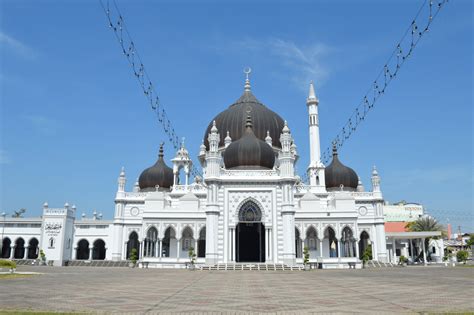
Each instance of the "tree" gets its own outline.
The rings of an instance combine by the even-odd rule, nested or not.
[[[368,261],[372,259],[372,249],[370,244],[364,251],[362,256],[363,266],[364,267],[365,267]]]
[[[456,257],[458,261],[459,262],[463,262],[465,265],[468,258],[468,252],[464,250],[461,250],[457,252]]]
[[[414,232],[429,231],[443,231],[443,228],[434,217],[428,216],[419,217],[416,221],[408,223],[406,226],[409,230],[410,231]]]
[[[188,256],[190,260],[191,265],[194,265],[195,263],[196,255],[194,249],[194,247],[190,246],[188,252]]]
[[[310,253],[309,255],[309,249],[306,245],[303,250],[303,261],[304,265],[307,265],[309,262]]]
[[[466,244],[466,245],[470,247],[474,246],[474,234],[470,234],[470,237]]]
[[[24,208],[22,208],[17,211],[13,211],[14,213],[12,215],[13,218],[18,218],[22,217],[22,214],[26,212],[26,209]]]

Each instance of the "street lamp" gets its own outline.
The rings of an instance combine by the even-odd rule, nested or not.
[[[6,213],[4,212],[2,212],[1,216],[3,217],[2,230],[0,246],[0,254],[3,254],[3,240],[4,236],[5,222]]]

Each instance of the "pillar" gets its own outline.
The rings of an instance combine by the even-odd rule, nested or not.
[[[341,239],[337,239],[337,257],[340,258],[341,258]]]
[[[236,251],[235,245],[236,247],[235,238],[235,227],[231,228],[231,261],[235,262],[236,260],[236,256],[235,249]]]
[[[158,247],[159,247],[158,257],[161,258],[162,258],[162,239],[159,239],[158,243],[159,243]]]
[[[77,247],[74,247],[74,260],[77,260]]]
[[[295,254],[295,235],[294,216],[295,212],[292,207],[286,211],[282,209],[283,229],[283,263],[291,266],[295,264],[296,255]]]
[[[323,258],[323,239],[319,239],[318,237],[319,243],[319,257],[322,258]]]
[[[208,205],[206,211],[206,265],[213,265],[218,263],[217,241],[218,233],[218,222],[219,212],[218,205]]]
[[[392,238],[392,257],[391,262],[396,264],[397,263],[396,258],[397,257],[396,254],[396,242],[395,238]]]
[[[89,259],[87,260],[92,260],[93,258],[93,247],[89,247]]]
[[[426,251],[425,246],[425,238],[422,238],[422,242],[423,258],[424,264],[426,267],[427,263]]]
[[[356,239],[355,241],[355,245],[356,255],[355,257],[359,259],[360,255],[359,248],[359,242],[361,241]]]
[[[176,257],[178,261],[180,257],[180,243],[181,243],[180,239],[177,239],[177,250]]]
[[[10,259],[14,259],[14,255],[16,247],[15,244],[14,246],[10,246]]]
[[[28,257],[28,252],[29,246],[25,246],[24,249],[24,255],[23,259],[27,259]]]

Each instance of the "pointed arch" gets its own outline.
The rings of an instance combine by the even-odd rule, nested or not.
[[[343,257],[355,257],[355,243],[356,243],[353,230],[348,226],[347,225],[342,229],[341,234],[341,251],[340,256]]]
[[[158,248],[157,249],[158,243],[158,231],[156,227],[154,226],[150,226],[152,227],[149,227],[146,233],[146,236],[144,240],[144,247],[143,249],[145,258],[146,257],[155,257],[157,256]]]
[[[141,257],[140,256],[139,239],[138,234],[136,231],[132,231],[129,235],[129,237],[127,243],[127,251],[126,258],[129,259],[131,255],[133,249],[135,249],[137,254],[137,257]]]
[[[359,241],[359,245],[358,243],[359,249],[359,258],[362,259],[363,259],[364,252],[368,249],[369,249],[369,258],[371,261],[372,257],[372,247],[370,243],[370,236],[368,232],[364,230],[360,233]]]
[[[247,198],[239,207],[238,218],[240,222],[261,222],[262,220],[262,208],[258,201],[252,198]]]
[[[332,225],[328,225],[324,230],[324,237],[323,241],[326,245],[327,249],[326,250],[329,255],[329,257],[339,257],[338,246],[338,241],[336,237],[336,233],[334,228]]]
[[[162,241],[162,257],[171,257],[173,250],[175,254],[176,252],[176,246],[172,246],[177,243],[176,232],[176,231],[172,225],[168,225],[164,233],[164,237]]]
[[[10,258],[11,252],[11,242],[10,238],[6,237],[4,237],[2,243],[1,259],[2,258]]]
[[[92,259],[95,260],[105,260],[106,254],[106,249],[105,242],[101,239],[97,239],[93,242],[93,246]]]
[[[15,242],[14,257],[16,259],[23,259],[25,255],[25,242],[23,238],[22,237],[18,237]]]
[[[38,247],[39,243],[38,239],[34,238],[31,238],[28,243],[28,251],[27,258],[30,259],[37,259],[38,257]]]
[[[197,257],[199,258],[203,258],[205,257],[206,239],[206,226],[203,226],[200,231],[199,234],[199,238],[197,244]]]
[[[80,239],[77,244],[76,255],[76,259],[79,260],[88,260],[89,258],[89,241],[85,239]]]
[[[192,228],[188,225],[182,230],[181,237],[181,251],[186,252],[190,251],[191,246],[195,251],[194,233]]]

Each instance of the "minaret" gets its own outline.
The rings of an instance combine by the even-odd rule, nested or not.
[[[310,184],[315,192],[325,192],[325,185],[324,166],[321,161],[320,139],[319,130],[319,126],[318,107],[319,101],[316,96],[313,83],[311,80],[309,89],[309,93],[306,104],[307,104],[309,117],[309,127],[310,149],[310,163],[307,171]]]

